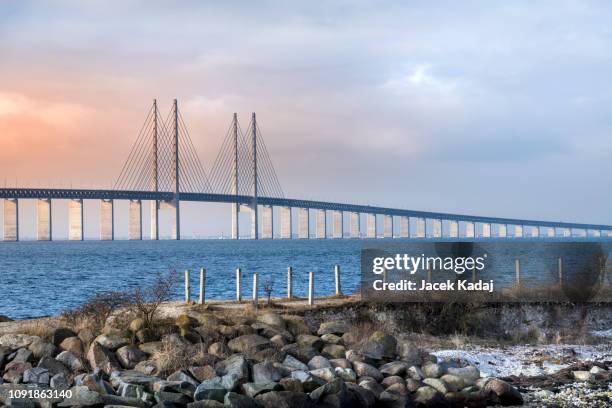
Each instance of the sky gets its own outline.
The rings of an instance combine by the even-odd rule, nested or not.
[[[612,7],[606,2],[577,1],[507,2],[468,1],[464,2],[389,1],[281,2],[125,1],[114,3],[90,1],[0,2],[0,185],[109,188],[116,180],[154,97],[166,113],[176,97],[203,165],[209,170],[235,111],[245,128],[254,111],[286,196],[444,212],[559,221],[612,224],[612,189],[607,188],[612,170],[612,77]],[[229,208],[186,206],[187,234],[230,232]]]

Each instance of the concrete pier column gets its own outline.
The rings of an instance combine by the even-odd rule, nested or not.
[[[424,218],[415,218],[416,230],[416,237],[419,238],[425,238],[426,236],[426,219]]]
[[[100,240],[114,240],[114,205],[113,200],[100,200]]]
[[[37,240],[42,241],[52,241],[52,224],[51,203],[51,199],[37,199]]]
[[[257,203],[255,203],[250,205],[251,211],[251,239],[258,239],[259,235],[259,227],[258,222],[259,224],[258,213],[258,207]]]
[[[69,202],[69,240],[84,240],[83,228],[84,224],[83,209],[83,199],[71,199]]]
[[[503,224],[499,224],[498,227],[498,237],[507,237],[507,225]]]
[[[335,211],[331,214],[333,214],[333,238],[343,238],[344,233],[343,226],[343,212],[341,211]]]
[[[152,201],[150,209],[151,213],[150,232],[150,240],[159,240],[159,208],[160,206],[158,201]]]
[[[531,237],[539,237],[540,235],[540,231],[539,227],[531,227]]]
[[[19,204],[17,199],[4,199],[4,241],[19,241],[19,223],[18,219],[19,209]]]
[[[383,225],[383,237],[386,238],[393,238],[393,216],[387,215],[384,216]]]
[[[360,238],[360,214],[355,212],[354,212],[350,214],[350,234],[351,238]]]
[[[410,236],[410,228],[409,217],[404,216],[400,216],[400,228],[399,237],[402,238],[409,238]]]
[[[486,238],[490,238],[491,236],[491,224],[489,223],[483,223],[482,226],[482,237]]]
[[[280,234],[282,239],[292,239],[292,214],[291,207],[280,207]]]
[[[300,239],[308,239],[310,236],[310,231],[309,208],[298,208],[298,235]]]
[[[523,226],[521,225],[515,225],[514,228],[514,237],[523,237]]]
[[[262,208],[262,239],[273,239],[273,207],[265,205]]]
[[[434,238],[438,238],[442,237],[442,220],[438,219],[432,219],[432,235]]]
[[[377,219],[376,214],[367,214],[366,216],[367,232],[367,238],[376,238],[377,236]]]
[[[449,223],[449,237],[454,238],[458,237],[459,235],[459,225],[458,221],[454,220],[450,220]]]
[[[232,232],[232,236],[231,234],[232,239],[238,239],[239,237],[239,217],[240,205],[237,203],[232,203],[231,206],[231,214]]]
[[[141,200],[129,200],[129,240],[142,240],[142,204]]]
[[[546,229],[546,234],[545,232],[546,237],[554,237],[555,235],[555,229],[553,227],[549,227],[547,228]]]
[[[474,238],[475,236],[475,223],[473,222],[466,222],[466,237],[470,238]]]
[[[327,234],[327,227],[326,212],[327,211],[323,210],[318,209],[320,210],[316,210],[316,229],[315,234],[316,232],[316,238],[322,239],[326,238]]]

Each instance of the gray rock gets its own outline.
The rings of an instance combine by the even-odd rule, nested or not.
[[[75,372],[81,371],[85,369],[84,365],[80,358],[79,358],[71,352],[67,351],[64,351],[57,355],[56,360],[58,361]]]
[[[591,381],[594,377],[594,375],[589,371],[572,371],[573,376],[576,380],[581,381]]]
[[[308,372],[300,371],[293,371],[291,374],[291,378],[299,381],[302,385],[304,392],[309,392],[315,389],[324,384],[326,384],[324,380],[318,377],[314,376]]]
[[[308,371],[309,367],[305,364],[291,355],[287,354],[282,364],[293,369],[305,371]]]
[[[414,396],[414,401],[427,407],[432,406],[446,406],[445,400],[443,395],[439,391],[432,387],[428,386],[425,386],[418,388]]]
[[[224,403],[226,407],[235,408],[259,408],[255,400],[245,395],[239,394],[234,392],[230,392],[225,395],[224,399]]]
[[[45,368],[39,367],[35,367],[24,371],[23,376],[23,382],[25,383],[36,384],[42,386],[48,386],[50,381],[49,371]]]
[[[143,374],[137,371],[133,370],[125,370],[123,371],[115,371],[111,373],[110,378],[111,384],[116,388],[126,383],[129,384],[141,385],[148,389],[152,389],[154,383],[161,380],[157,377]]]
[[[61,362],[51,357],[43,357],[39,362],[37,366],[41,368],[44,368],[48,370],[51,376],[61,373],[68,375],[70,374],[70,370]]]
[[[324,341],[320,338],[316,336],[307,334],[301,334],[297,336],[297,344],[303,347],[311,347],[319,352],[324,345]]]
[[[69,378],[69,377],[62,373],[59,373],[50,378],[50,387],[56,389],[68,389],[72,384],[72,383]]]
[[[384,378],[381,384],[385,389],[386,389],[391,386],[397,384],[401,384],[405,386],[405,381],[402,377],[395,375]]]
[[[385,333],[381,331],[375,331],[362,345],[360,349],[360,353],[369,358],[376,360],[380,360],[384,358],[391,359],[396,357],[397,341],[394,336]]]
[[[116,335],[112,334],[107,335],[103,334],[97,337],[96,337],[94,341],[103,347],[108,350],[114,351],[126,345],[130,344],[129,339]]]
[[[189,367],[188,371],[197,381],[201,382],[208,379],[214,378],[217,375],[213,367],[206,365],[204,366],[197,366]]]
[[[272,312],[266,312],[257,316],[257,321],[273,326],[275,326],[284,330],[286,329],[286,325],[285,321],[279,314]]]
[[[33,357],[38,360],[43,357],[52,357],[56,355],[58,350],[56,346],[50,343],[40,340],[36,340],[30,344],[29,349],[33,353]]]
[[[201,383],[197,388],[194,394],[194,401],[209,400],[215,400],[220,402],[224,402],[224,397],[227,391],[221,384],[222,380],[219,376],[215,378],[210,380],[206,380]]]
[[[23,348],[19,348],[16,352],[9,356],[9,359],[13,362],[20,363],[24,363],[29,362],[32,360],[33,354],[29,349]]]
[[[328,358],[342,358],[345,356],[346,350],[344,346],[335,344],[328,344],[323,347],[321,351],[322,355]]]
[[[424,378],[426,377],[420,367],[416,366],[412,366],[408,368],[407,372],[407,376],[415,380],[420,381]]]
[[[132,369],[140,362],[146,360],[147,357],[145,353],[138,348],[134,346],[130,345],[125,346],[121,347],[115,352],[117,359],[123,368],[128,369]]]
[[[306,346],[302,346],[296,343],[292,343],[282,347],[281,351],[285,353],[294,357],[300,361],[306,363],[311,360],[315,356],[319,353],[312,347]]]
[[[198,384],[194,385],[193,383],[184,381],[160,381],[153,384],[153,392],[161,391],[177,393],[181,393],[186,395],[192,397],[196,390]]]
[[[424,384],[428,385],[433,388],[440,392],[442,394],[446,394],[447,392],[451,391],[445,382],[437,378],[427,378],[423,380]]]
[[[238,380],[243,380],[248,381],[249,373],[249,368],[248,364],[246,360],[241,354],[236,354],[223,361],[218,362],[215,366],[216,371],[222,376],[230,374],[235,374]]]
[[[315,402],[310,399],[305,393],[297,393],[289,391],[273,391],[256,396],[256,401],[264,408],[315,408]]]
[[[4,374],[2,378],[6,381],[10,383],[17,384],[22,382],[24,372],[32,367],[31,363],[9,362],[4,368]]]
[[[208,353],[215,356],[219,358],[226,358],[230,356],[232,352],[228,346],[224,343],[220,342],[216,342],[211,344],[208,348]]]
[[[446,373],[457,376],[463,379],[466,385],[471,385],[475,383],[480,377],[480,370],[476,367],[471,365],[469,366],[459,368],[455,367],[446,367]]]
[[[465,388],[467,385],[463,378],[453,374],[444,374],[440,379],[446,384],[450,392],[456,392]]]
[[[376,401],[376,397],[373,392],[367,389],[361,387],[356,384],[350,383],[345,383],[346,387],[349,392],[353,394],[354,398],[358,403],[358,406],[364,408],[374,408]]]
[[[398,353],[401,360],[405,362],[409,365],[416,365],[421,363],[420,351],[416,345],[412,341],[405,339],[400,339],[397,344]]]
[[[404,376],[408,369],[408,364],[403,361],[394,361],[383,365],[379,367],[379,371],[384,375],[391,376]]]
[[[117,393],[122,397],[127,398],[140,399],[144,396],[145,392],[145,387],[142,385],[131,384],[127,383],[122,383],[117,390]]]
[[[308,368],[312,370],[315,369],[326,368],[330,368],[331,364],[328,359],[322,356],[314,356],[308,363]]]
[[[27,348],[30,344],[36,340],[40,340],[40,337],[36,336],[32,336],[23,334],[7,334],[0,336],[0,345],[12,350],[16,350],[20,348]]]
[[[339,358],[337,359],[330,359],[329,361],[333,368],[341,367],[342,368],[351,368],[352,370],[352,363],[348,360],[345,358]]]
[[[317,334],[320,336],[328,334],[341,335],[350,331],[351,327],[347,321],[341,320],[336,321],[324,322],[320,324]]]
[[[440,364],[432,363],[428,363],[421,367],[424,377],[429,378],[438,378],[445,374],[446,371],[444,367]]]
[[[311,374],[328,382],[335,380],[337,376],[336,375],[335,370],[329,367],[324,367],[326,368],[322,368],[311,370],[310,373]]]
[[[158,367],[156,362],[151,360],[144,360],[146,361],[139,362],[134,368],[134,370],[141,373],[145,375],[156,375],[159,371]]]
[[[371,365],[363,362],[355,361],[353,365],[354,370],[359,377],[363,377],[366,376],[374,378],[375,380],[379,382],[383,380],[383,376],[380,371]]]
[[[328,395],[337,395],[340,400],[345,400],[347,396],[347,389],[345,383],[341,379],[337,378],[316,389],[310,393],[310,398],[315,401],[319,401],[323,399]]]
[[[228,342],[228,346],[232,351],[241,353],[250,352],[261,350],[271,347],[271,342],[267,339],[263,337],[256,334],[248,334],[233,339]]]
[[[253,383],[263,383],[278,382],[283,376],[280,370],[275,367],[273,363],[268,361],[269,362],[264,362],[253,365],[252,369]],[[254,395],[251,396],[254,397]]]
[[[109,375],[113,372],[120,369],[120,365],[115,356],[112,352],[102,346],[97,342],[93,342],[90,346],[89,350],[87,354],[87,359],[89,363],[92,368],[99,368]]]
[[[73,407],[71,406],[84,407],[97,406],[103,404],[103,400],[97,392],[89,390],[89,388],[85,386],[76,386],[71,389],[72,393],[71,397],[66,399],[62,402],[57,405],[63,407]]]
[[[375,397],[378,398],[381,393],[384,392],[384,388],[377,382],[374,380],[367,380],[365,381],[361,381],[359,382],[359,386],[363,388],[372,392]]]
[[[216,400],[199,400],[201,401],[197,401],[187,404],[187,408],[222,408],[226,407],[223,403]],[[241,394],[236,394],[239,395]],[[157,407],[160,408],[162,407]]]
[[[163,404],[163,406],[184,406],[193,401],[192,399],[185,395],[181,393],[176,393],[163,391],[159,391],[154,394],[155,399],[159,404]]]
[[[199,384],[199,382],[190,375],[187,371],[183,370],[179,370],[167,377],[167,381],[172,382],[184,382],[192,384],[196,388]]]
[[[246,383],[242,385],[242,389],[247,396],[254,398],[258,395],[269,392],[274,391],[280,391],[284,388],[277,382],[267,382],[255,383]]]
[[[341,337],[334,334],[325,334],[320,336],[320,338],[325,342],[331,344],[340,344],[342,343],[342,339]]]
[[[356,382],[357,378],[357,374],[351,368],[335,367],[334,371],[335,371],[336,375],[342,379],[346,382]]]
[[[504,381],[499,379],[494,378],[487,382],[483,390],[485,393],[487,392],[495,394],[500,404],[505,405],[523,405],[523,398],[520,392],[516,388]]]

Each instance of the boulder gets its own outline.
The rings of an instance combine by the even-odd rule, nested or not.
[[[306,394],[287,391],[272,391],[257,396],[255,399],[263,408],[313,408],[316,406],[314,401],[311,400]]]
[[[238,380],[248,381],[249,375],[249,366],[246,360],[243,356],[239,354],[235,354],[227,359],[219,362],[215,365],[215,369],[217,373],[223,376],[234,374]]]
[[[84,351],[83,343],[79,337],[74,336],[66,338],[60,343],[59,347],[61,350],[68,351],[75,355],[79,357],[83,357]]]
[[[102,346],[96,341],[91,343],[89,350],[87,354],[87,359],[89,363],[92,368],[99,368],[107,374],[110,375],[114,371],[120,369],[120,364],[116,359],[114,353],[113,353]]]
[[[468,384],[466,384],[463,378],[453,374],[444,374],[440,379],[448,386],[449,392],[456,392],[465,388]]]
[[[380,331],[375,331],[362,345],[360,349],[360,353],[369,358],[376,360],[380,360],[385,358],[390,359],[395,358],[396,354],[397,344],[395,337]]]
[[[224,406],[232,408],[259,408],[255,400],[245,395],[239,394],[234,392],[230,392],[225,395],[224,400]]]
[[[415,380],[420,381],[424,378],[425,378],[425,376],[421,368],[417,366],[412,366],[408,368],[407,372],[407,376]]]
[[[325,368],[331,367],[331,364],[328,359],[322,356],[314,356],[308,363],[308,368],[312,370],[316,369]]]
[[[129,344],[118,349],[115,354],[117,359],[123,368],[128,369],[132,369],[140,362],[146,360],[146,354],[138,348]]]
[[[594,379],[594,375],[589,371],[572,371],[573,378],[579,381],[590,381]]]
[[[189,367],[188,371],[197,381],[201,382],[215,377],[216,375],[214,368],[208,365],[203,366],[197,366]]]
[[[28,362],[32,360],[33,354],[29,349],[24,348],[20,348],[10,356],[9,355],[9,359],[13,362],[19,363],[23,363]]]
[[[231,356],[231,351],[229,347],[224,343],[220,342],[213,342],[208,348],[208,353],[216,357],[221,358],[225,358],[229,357],[230,354]]]
[[[446,394],[446,393],[451,391],[445,382],[440,379],[436,378],[424,378],[423,383],[435,389],[441,393],[442,394]]]
[[[82,407],[99,406],[103,405],[103,400],[99,393],[90,390],[85,386],[76,386],[71,389],[71,397],[66,399],[62,402],[57,405],[60,407]]]
[[[308,334],[301,334],[297,336],[297,344],[303,347],[309,347],[314,349],[320,351],[324,344],[324,341],[320,338],[316,336]]]
[[[504,381],[500,379],[493,378],[487,382],[483,390],[486,393],[494,394],[497,398],[497,400],[500,404],[505,406],[510,405],[523,405],[523,398],[520,392],[516,388]]]
[[[327,344],[322,348],[321,353],[324,356],[328,358],[343,358],[345,355],[346,351],[345,347],[340,345],[334,344]]]
[[[35,384],[41,386],[48,386],[50,381],[49,371],[47,369],[39,367],[35,367],[28,369],[23,372],[23,383]]]
[[[68,375],[70,374],[70,371],[64,364],[57,360],[50,357],[44,357],[39,360],[38,367],[47,369],[51,376],[61,373]]]
[[[280,391],[284,389],[279,383],[275,382],[253,382],[251,383],[246,383],[242,385],[243,392],[249,397],[254,398],[258,395],[269,392],[274,391]]]
[[[303,316],[291,315],[282,315],[286,325],[286,329],[295,337],[301,334],[310,334],[311,331],[305,320]]]
[[[402,339],[397,342],[397,346],[398,354],[401,360],[405,362],[409,365],[417,365],[421,363],[421,355],[420,351],[416,345],[411,341],[406,339]]]
[[[22,334],[6,334],[1,336],[0,337],[0,345],[12,350],[16,350],[20,348],[27,348],[30,344],[36,340],[40,340],[39,336],[33,336]]]
[[[320,336],[320,338],[325,342],[331,344],[341,344],[342,342],[342,338],[336,335],[332,334],[325,334]]]
[[[257,316],[257,321],[264,323],[268,325],[275,326],[282,330],[286,330],[286,325],[285,321],[279,314],[272,312],[266,312]]]
[[[215,400],[221,402],[223,402],[225,394],[229,391],[222,385],[222,381],[221,377],[215,377],[214,379],[208,380],[203,381],[197,388],[194,394],[194,401],[209,400]]]
[[[163,391],[159,391],[154,394],[155,401],[157,401],[159,405],[168,407],[171,406],[173,407],[178,406],[184,406],[193,401],[191,398],[181,393],[176,393]]]
[[[392,375],[394,376],[385,377],[381,383],[382,386],[386,389],[391,386],[397,384],[401,384],[405,386],[405,379],[397,375]]]
[[[185,370],[178,370],[167,377],[167,382],[180,383],[184,383],[193,384],[194,388],[198,386],[200,382],[193,378],[190,373]],[[179,391],[174,391],[177,392]]]
[[[60,390],[63,389],[67,389],[71,386],[72,382],[64,373],[60,373],[55,375],[50,378],[50,387],[56,389]]]
[[[139,362],[134,368],[134,370],[145,375],[155,375],[159,373],[159,369],[157,364],[155,361],[149,360],[144,360],[146,361]]]
[[[326,384],[324,380],[318,377],[314,376],[308,372],[298,370],[291,373],[291,378],[299,381],[302,385],[304,392],[309,392],[315,389],[324,384]]]
[[[408,391],[412,393],[422,386],[423,386],[423,382],[410,378],[406,378],[405,381],[406,387]]]
[[[446,370],[445,371],[445,367],[440,364],[433,363],[429,363],[424,365],[423,365],[421,369],[425,378],[438,378],[445,374]]]
[[[374,378],[375,380],[379,382],[383,380],[383,376],[380,371],[371,365],[363,362],[355,361],[353,365],[354,370],[359,377],[363,377],[365,376]]]
[[[305,363],[306,363],[319,353],[312,347],[308,346],[302,346],[296,343],[292,343],[285,346],[281,348],[281,351],[296,358],[297,359]]]
[[[79,331],[77,337],[82,341],[83,345],[83,349],[84,351],[87,347],[89,345],[93,342],[96,336],[92,329],[88,328],[84,328]]]
[[[84,371],[85,367],[81,359],[75,355],[71,352],[67,351],[64,351],[57,355],[56,360],[60,362],[74,372]]]
[[[286,391],[300,392],[304,392],[304,388],[302,384],[299,380],[292,378],[282,378],[279,383],[283,388]]]
[[[305,364],[288,353],[282,363],[283,365],[292,369],[306,371],[310,370],[309,369],[308,365]]]
[[[329,367],[324,367],[326,368],[322,368],[311,370],[310,369],[310,374],[311,374],[328,382],[332,381],[337,378],[335,370]]]
[[[252,352],[265,349],[271,347],[271,344],[269,340],[263,337],[256,334],[246,335],[240,336],[229,341],[228,344],[229,347],[232,351],[240,353]]]
[[[360,380],[359,385],[360,387],[365,389],[371,392],[375,397],[376,398],[378,398],[381,393],[384,392],[384,388],[379,383],[372,379],[369,380],[361,381]]]
[[[276,334],[270,338],[270,341],[280,347],[282,347],[288,344],[288,340],[281,334]]]
[[[351,368],[335,367],[334,371],[335,371],[336,375],[342,379],[346,382],[356,382],[357,378],[357,374]]]
[[[414,396],[414,400],[416,403],[426,407],[443,407],[447,406],[443,395],[439,391],[432,387],[428,386],[424,386],[417,389]]]
[[[40,340],[35,340],[30,344],[29,349],[32,352],[34,359],[38,360],[43,357],[54,357],[57,353],[57,347],[51,343]]]
[[[131,343],[128,339],[115,334],[103,334],[98,336],[94,341],[103,347],[108,350],[114,351]]]
[[[394,361],[383,365],[379,367],[379,371],[384,375],[389,376],[403,376],[407,373],[408,369],[408,364],[403,361]]]
[[[22,382],[24,372],[32,367],[31,363],[25,362],[9,362],[4,368],[4,374],[2,378],[6,381],[10,383],[17,384]]]
[[[280,370],[276,368],[272,362],[267,361],[253,365],[252,370],[252,377],[254,383],[267,383],[278,382],[283,376]],[[251,395],[249,396],[253,397],[256,395]]]
[[[150,390],[153,388],[153,384],[161,380],[159,378],[154,376],[146,375],[134,370],[125,370],[121,371],[113,371],[110,375],[110,380],[113,387],[118,388],[123,384],[129,384],[140,385]]]
[[[336,359],[329,359],[330,363],[334,368],[338,367],[345,368],[352,368],[352,363],[348,360],[345,358],[340,358]]]
[[[459,367],[460,368],[454,367],[447,367],[445,371],[449,374],[454,375],[461,378],[464,382],[466,386],[474,384],[480,377],[480,371],[476,366],[470,365],[471,366]]]
[[[51,335],[52,341],[55,346],[59,347],[60,345],[66,338],[71,337],[77,336],[77,334],[72,330],[68,328],[64,327],[62,327],[54,329]]]
[[[363,388],[356,384],[350,383],[345,383],[347,391],[353,394],[354,398],[357,402],[359,407],[364,408],[374,408],[376,401],[376,397],[373,392],[367,389]]]
[[[337,335],[341,336],[351,330],[351,325],[347,321],[341,320],[334,321],[326,322],[321,323],[317,332],[319,336],[330,334]]]

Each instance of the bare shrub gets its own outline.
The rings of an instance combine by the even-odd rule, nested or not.
[[[155,361],[159,371],[162,376],[167,376],[179,370],[185,369],[193,365],[201,365],[202,362],[210,362],[206,360],[208,356],[204,343],[194,344],[185,344],[174,342],[170,342],[163,341],[161,349],[153,354],[152,359]]]
[[[171,300],[172,290],[177,278],[177,271],[172,271],[165,275],[158,272],[154,281],[151,285],[143,287],[137,287],[130,295],[130,301],[129,309],[137,316],[142,318],[147,328],[152,328],[154,322],[159,308],[162,303]]]
[[[107,320],[116,309],[123,307],[129,304],[129,296],[124,292],[114,291],[96,294],[82,305],[72,309],[68,309],[63,312],[62,316],[66,321],[70,325],[74,328],[80,325],[86,324],[90,328],[95,331],[101,330],[104,326]]]
[[[267,300],[267,304],[271,306],[271,297],[273,290],[274,285],[274,281],[271,277],[270,279],[267,279],[264,283],[263,289],[265,294],[266,294]]]

